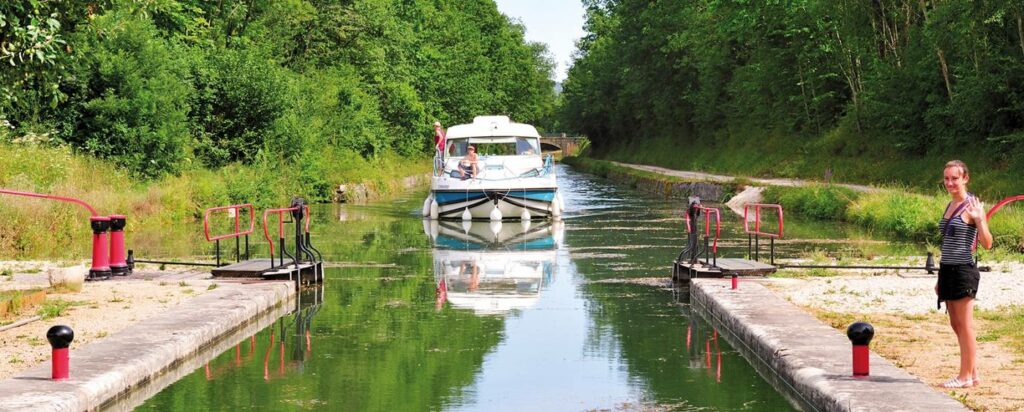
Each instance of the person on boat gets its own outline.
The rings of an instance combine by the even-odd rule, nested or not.
[[[478,158],[475,147],[470,144],[467,148],[467,153],[459,163],[459,170],[462,180],[475,177],[478,173]]]
[[[991,249],[993,241],[981,200],[967,191],[969,172],[967,167],[961,160],[951,160],[944,167],[944,186],[952,198],[938,224],[941,234],[941,249],[940,268],[935,289],[939,302],[945,302],[951,326],[957,338],[960,350],[960,365],[958,374],[941,385],[945,388],[965,388],[980,384],[977,368],[977,346],[973,318],[973,307],[980,281],[980,274],[973,256],[973,251],[979,242],[985,249]]]
[[[434,140],[435,148],[438,153],[440,153],[441,159],[443,160],[445,152],[446,137],[440,122],[436,121],[433,123],[434,133],[435,131]]]
[[[479,286],[479,266],[474,262],[464,262],[460,265],[459,276],[460,279],[465,279],[467,272],[469,273],[467,291],[474,292],[478,290]]]

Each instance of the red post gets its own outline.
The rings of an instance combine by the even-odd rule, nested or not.
[[[52,380],[64,380],[69,378],[69,347],[74,337],[74,333],[70,327],[63,325],[57,325],[50,328],[47,332],[46,336],[52,347]]]
[[[738,289],[738,276],[735,274],[733,274],[731,280],[731,289],[735,290]]]
[[[858,377],[868,376],[870,372],[870,358],[869,343],[873,337],[874,331],[872,326],[865,322],[855,322],[848,327],[847,334],[853,346],[852,352],[853,362],[853,376]]]
[[[110,226],[110,218],[101,216],[91,216],[90,222],[93,232],[92,266],[89,272],[88,280],[96,280],[102,278],[106,279],[110,277],[112,272],[109,263],[107,232]]]
[[[125,235],[124,230],[126,226],[126,216],[122,215],[110,215],[110,259],[109,263],[112,274],[124,276],[130,274],[130,269],[126,262],[125,243]]]

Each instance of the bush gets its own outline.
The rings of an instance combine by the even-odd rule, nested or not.
[[[69,88],[70,101],[59,116],[62,125],[61,138],[79,148],[99,156],[113,159],[118,164],[141,176],[154,177],[178,171],[188,152],[187,98],[192,91],[188,83],[181,80],[187,77],[179,52],[161,39],[150,21],[118,13],[109,13],[94,20],[95,29],[79,33],[83,38],[78,52],[81,57],[76,65]]]
[[[285,112],[287,104],[286,71],[275,66],[271,58],[258,49],[212,49],[206,60],[194,61],[192,69],[196,91],[190,115],[197,124],[197,150],[206,166],[220,167],[232,162],[253,163],[264,146],[274,124]]]
[[[940,215],[946,204],[946,200],[936,197],[912,194],[899,190],[886,190],[863,195],[848,208],[846,215],[847,221],[869,228],[881,230],[905,238],[938,240],[938,223]]]
[[[803,215],[820,219],[841,220],[850,204],[858,198],[859,194],[852,190],[837,186],[827,185],[813,185],[804,187],[794,187],[772,186],[765,189],[763,193],[763,198],[766,203],[774,203],[781,204],[785,210],[794,212]]]

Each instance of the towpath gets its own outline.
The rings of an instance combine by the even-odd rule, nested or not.
[[[616,165],[659,174],[687,179],[696,179],[717,182],[729,182],[735,179],[736,176],[721,175],[690,171],[683,171],[654,166],[614,162],[611,162]],[[783,186],[800,187],[815,184],[821,184],[819,182],[797,179],[773,178],[745,178],[755,184],[763,186]],[[834,184],[838,186],[861,192],[874,192],[881,189],[871,186],[851,184]]]

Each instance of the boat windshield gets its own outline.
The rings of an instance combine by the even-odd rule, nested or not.
[[[448,141],[446,149],[448,156],[455,157],[464,156],[467,154],[469,145],[474,146],[478,155],[533,155],[540,154],[539,147],[539,140],[535,137],[487,137],[485,138],[473,138],[451,139]]]

